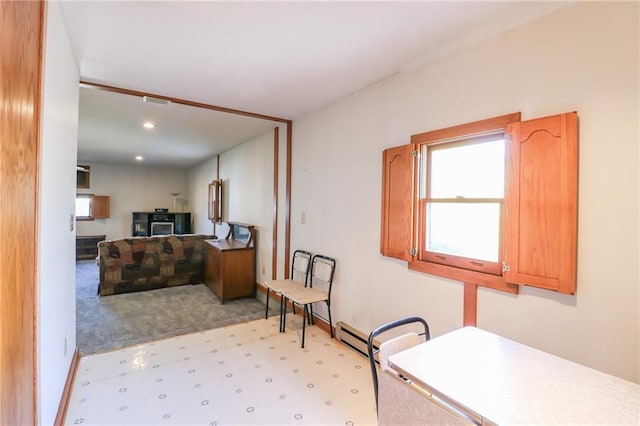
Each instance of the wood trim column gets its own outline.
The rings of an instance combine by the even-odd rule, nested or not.
[[[216,180],[220,182],[220,154],[216,154]],[[212,223],[212,228],[213,238],[217,238],[216,230],[217,226],[215,219],[211,219]],[[218,201],[219,205],[222,205],[222,196],[223,198],[222,186],[220,185],[219,197]],[[220,218],[222,217],[222,208],[219,208]]]
[[[272,251],[272,270],[271,279],[277,279],[277,267],[278,235],[278,208],[279,186],[279,127],[274,127],[274,157],[273,186],[273,218]]]
[[[0,425],[28,425],[37,423],[37,308],[38,198],[40,123],[45,14],[46,2],[11,2],[1,1],[0,6],[0,171],[0,258]]]
[[[286,178],[285,223],[285,238],[284,261],[284,271],[285,279],[289,278],[290,260],[290,246],[291,224],[291,181],[292,149],[292,123],[290,120],[287,124],[287,134],[286,147],[287,151],[286,156]]]
[[[470,283],[464,283],[464,298],[463,305],[464,303],[463,314],[463,326],[477,326],[477,285]]]

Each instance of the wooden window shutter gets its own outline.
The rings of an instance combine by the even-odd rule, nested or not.
[[[416,151],[415,145],[409,144],[383,150],[382,195],[382,203],[381,246],[380,251],[382,255],[408,261],[411,259],[410,251],[412,242],[412,236],[414,176],[414,165],[415,159],[412,153]]]
[[[110,196],[100,196],[94,195],[92,201],[92,219],[102,219],[110,217]]]
[[[504,275],[507,282],[538,287],[573,295],[576,285],[577,236],[578,139],[577,114],[572,112],[559,115],[510,124],[506,129],[510,139],[507,146],[507,188],[505,196],[505,237]]]

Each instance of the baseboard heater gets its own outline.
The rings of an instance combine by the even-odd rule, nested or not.
[[[339,321],[336,325],[336,339],[366,358],[368,358],[368,352],[367,348],[368,336],[354,327],[346,323]],[[377,350],[379,346],[379,341],[374,339],[374,350]]]

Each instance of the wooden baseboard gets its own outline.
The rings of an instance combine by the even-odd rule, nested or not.
[[[330,334],[328,321],[314,314],[314,323],[318,328],[322,330],[328,334]],[[266,289],[262,283],[256,283],[256,290],[266,295]],[[279,296],[272,294],[271,300],[275,300],[276,302],[281,303],[281,296]],[[302,317],[302,309],[298,309],[295,315]],[[292,308],[292,304],[289,300],[286,308]],[[335,337],[335,326],[331,328],[333,328],[333,334]]]
[[[58,410],[54,424],[56,426],[60,426],[64,425],[72,389],[80,359],[79,347],[76,347],[71,362],[64,389],[61,398]]]

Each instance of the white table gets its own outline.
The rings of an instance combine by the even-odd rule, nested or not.
[[[493,423],[501,425],[520,424],[599,424],[640,425],[640,386],[636,384],[572,362],[473,327],[465,327],[388,357],[390,366],[412,380],[417,385],[452,405],[473,418],[479,423]]]

